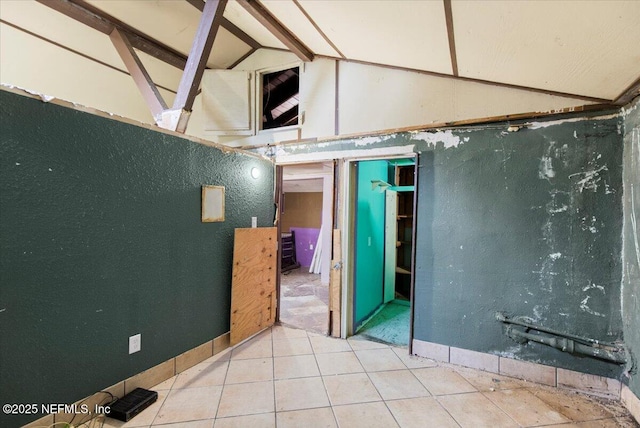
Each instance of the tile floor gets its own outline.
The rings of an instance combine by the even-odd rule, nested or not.
[[[409,356],[406,350],[357,338],[347,340],[335,339],[302,330],[275,326],[245,343],[215,356],[152,388],[160,393],[158,401],[126,424],[107,418],[104,426],[112,428],[162,426],[167,428],[280,427],[500,427],[639,427],[619,402],[604,400],[502,376]]]
[[[324,334],[328,334],[329,314],[329,294],[328,285],[322,285],[320,275],[307,272],[309,267],[301,267],[281,274],[280,321],[287,325]]]

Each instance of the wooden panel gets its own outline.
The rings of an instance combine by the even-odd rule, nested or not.
[[[341,264],[342,260],[341,247],[341,236],[339,228],[333,231],[333,258],[331,262],[329,299],[330,321],[330,334],[335,337],[340,337],[340,324],[341,302],[341,277],[342,273]]]
[[[321,227],[323,200],[323,196],[322,192],[314,192],[310,193],[285,193],[284,198],[284,211],[282,215],[282,232],[289,232],[291,227],[312,228],[318,229]]]
[[[272,325],[275,321],[276,305],[277,240],[277,228],[248,228],[235,230],[231,308],[231,319],[230,342],[232,346]]]

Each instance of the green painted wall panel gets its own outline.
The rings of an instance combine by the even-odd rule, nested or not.
[[[640,372],[638,366],[640,362],[640,223],[640,97],[629,109],[625,110],[624,135],[624,157],[623,176],[624,188],[623,199],[624,219],[623,242],[623,256],[622,307],[625,343],[632,354],[636,364],[631,373],[631,378],[627,379],[630,389],[640,398]]]
[[[270,162],[245,154],[227,153],[188,140],[0,91],[0,350],[0,400],[4,403],[70,403],[188,350],[229,330],[230,286],[234,227],[250,227],[252,215],[258,217],[259,227],[273,224],[273,167]],[[226,186],[226,221],[222,223],[201,223],[201,186],[207,184]],[[128,336],[142,333],[142,351],[128,356]],[[14,426],[35,418],[0,415],[1,426]],[[254,165],[262,171],[260,180],[253,180],[248,173]]]
[[[595,374],[616,377],[622,373],[623,367],[593,359],[575,356],[538,344],[520,345],[505,336],[502,325],[493,318],[496,311],[527,316],[543,326],[606,341],[623,340],[623,327],[621,309],[622,253],[622,154],[623,120],[618,109],[588,114],[580,113],[534,121],[515,121],[447,130],[399,133],[380,136],[287,146],[283,151],[289,155],[329,151],[328,158],[340,157],[340,152],[362,150],[362,156],[371,156],[371,150],[401,145],[419,153],[414,334],[417,339],[532,361]],[[516,133],[506,130],[513,125],[526,125]]]
[[[354,297],[355,303],[354,324],[356,328],[382,304],[383,298],[384,242],[385,198],[385,194],[372,189],[371,180],[386,180],[388,175],[387,161],[363,161],[357,163],[357,206],[355,240],[356,244],[355,253],[355,284]]]
[[[436,145],[434,152],[422,155],[420,161],[417,231],[415,315],[415,338],[422,340],[611,376],[618,376],[621,368],[605,362],[572,356],[544,345],[532,344],[521,346],[504,335],[502,325],[494,320],[496,311],[526,316],[539,325],[605,341],[621,340],[620,291],[621,170],[622,150],[619,117],[604,120],[582,120],[509,132],[503,127],[452,132],[461,142],[453,146]]]

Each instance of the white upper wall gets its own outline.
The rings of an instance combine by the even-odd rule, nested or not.
[[[205,132],[200,96],[196,100],[186,134],[233,146],[250,146],[270,144],[280,141],[326,137],[356,133],[367,133],[389,129],[500,115],[552,110],[588,104],[582,100],[463,81],[383,67],[323,58],[304,64],[292,53],[274,49],[259,49],[234,68],[252,72],[300,66],[300,110],[303,123],[296,129],[259,131],[253,136],[216,136]],[[41,4],[31,1],[1,1],[0,17],[11,24],[0,23],[0,81],[4,84],[16,86],[148,123],[154,122],[142,96],[110,42],[108,37]],[[182,71],[141,53],[139,54],[155,83],[175,91]],[[159,89],[167,104],[171,104],[175,94],[164,89]],[[97,55],[94,47],[101,46]]]
[[[389,129],[529,112],[543,112],[590,104],[583,100],[472,82],[414,72],[364,64],[322,58],[301,65],[300,84],[300,112],[304,116],[299,131],[289,129],[285,132],[276,130],[260,131],[251,137],[231,136],[217,137],[204,133],[198,117],[200,113],[194,111],[188,132],[232,146],[248,146],[272,144],[281,141],[373,132]],[[237,66],[237,70],[256,71],[290,67],[301,64],[294,55],[286,52],[261,49]]]

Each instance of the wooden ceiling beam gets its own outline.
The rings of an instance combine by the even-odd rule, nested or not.
[[[619,105],[623,105],[627,104],[640,95],[640,77],[635,81],[620,94],[613,102],[614,104]]]
[[[452,68],[452,73],[455,77],[459,75],[458,71],[457,56],[455,44],[454,22],[453,21],[452,9],[451,0],[443,0],[444,4],[445,15],[448,38],[449,46]]]
[[[256,0],[237,0],[238,3],[267,29],[279,40],[293,52],[299,58],[304,61],[313,61],[314,57],[314,53],[292,33],[276,18],[260,3]]]
[[[262,47],[262,45],[230,21],[223,17],[221,23],[222,27],[231,33],[236,37],[241,40],[252,48],[252,50],[258,49]],[[190,4],[202,12],[205,4],[205,0],[185,0]]]
[[[163,111],[167,109],[168,107],[135,51],[126,34],[115,27],[110,35],[110,38],[127,69],[137,85],[153,115],[156,122],[161,121]]]
[[[55,10],[71,18],[107,35],[111,35],[114,28],[118,28],[122,32],[126,33],[132,46],[137,49],[179,69],[184,69],[187,61],[187,57],[178,51],[150,37],[130,26],[120,21],[83,0],[37,0],[38,2]]]
[[[220,25],[222,16],[227,0],[210,0],[206,2],[185,68],[180,82],[175,100],[174,99],[173,109],[182,109],[190,111],[197,93],[205,67],[213,45],[214,40]]]
[[[188,58],[171,111],[165,111],[166,120],[162,120],[164,126],[182,133],[186,131],[189,116],[196,98],[205,68],[217,33],[221,23],[222,17],[227,0],[209,0],[205,4]]]

